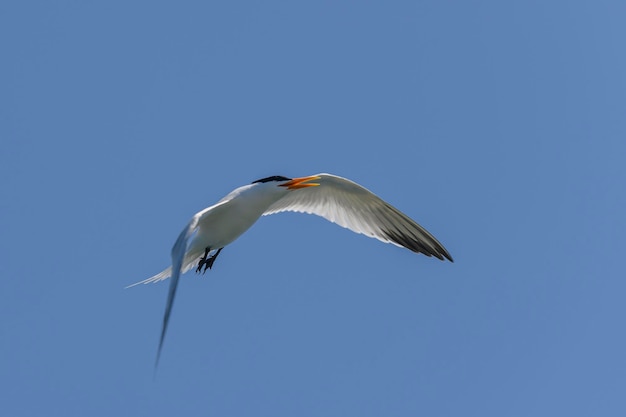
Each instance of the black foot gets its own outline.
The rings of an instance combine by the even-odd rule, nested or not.
[[[196,270],[197,273],[200,273],[201,269],[203,274],[205,273],[207,269],[211,269],[215,260],[223,248],[218,249],[216,253],[212,256],[207,259],[208,253],[210,252],[210,248],[206,248],[204,256],[199,260],[198,266]],[[202,270],[203,265],[204,269]]]
[[[217,257],[223,248],[221,248],[217,250],[217,252],[206,261],[204,271],[205,273],[207,268],[211,269]]]
[[[196,270],[197,273],[200,273],[203,265],[205,265],[207,261],[207,257],[211,249],[208,246],[206,249],[205,247],[205,252],[203,256],[199,261],[198,266]]]

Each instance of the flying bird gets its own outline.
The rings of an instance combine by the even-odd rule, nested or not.
[[[289,178],[282,176],[273,176],[257,180],[234,190],[215,204],[195,214],[179,235],[171,251],[172,266],[154,276],[133,285],[152,283],[171,278],[156,361],[158,363],[170,317],[180,275],[195,267],[198,274],[210,269],[223,248],[234,241],[254,224],[261,216],[288,211],[315,214],[352,231],[426,255],[453,262],[452,257],[439,241],[416,222],[365,188],[348,179],[325,173],[297,178]]]

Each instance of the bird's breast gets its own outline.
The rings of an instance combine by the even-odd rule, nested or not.
[[[223,247],[231,243],[252,226],[260,217],[266,209],[266,207],[257,205],[247,205],[239,203],[236,201],[231,201],[217,207],[200,220],[197,239],[198,243],[210,247],[214,249]]]

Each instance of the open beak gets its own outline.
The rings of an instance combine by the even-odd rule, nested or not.
[[[297,189],[316,186],[321,185],[318,183],[309,183],[308,181],[318,180],[321,178],[318,176],[311,176],[305,177],[295,178],[283,184],[279,185],[283,187],[288,187],[288,189]]]

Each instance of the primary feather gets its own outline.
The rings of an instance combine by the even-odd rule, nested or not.
[[[452,258],[445,248],[426,230],[407,216],[365,188],[347,179],[337,176],[323,173],[317,175],[320,186],[306,189],[304,193],[295,192],[287,194],[270,206],[264,215],[268,215],[285,211],[299,212],[317,215],[352,231],[417,252],[443,260],[445,258],[452,262]]]

